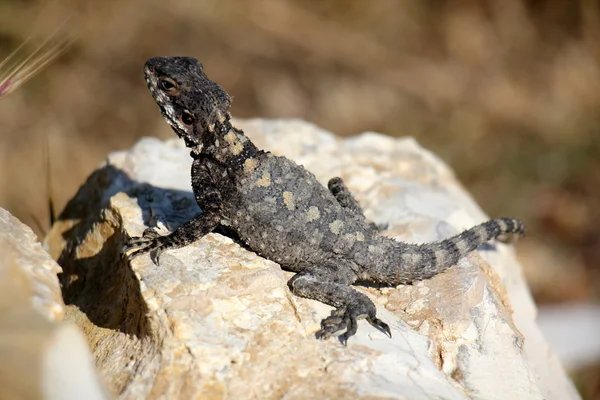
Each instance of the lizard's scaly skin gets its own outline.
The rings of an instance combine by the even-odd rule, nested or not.
[[[326,338],[343,330],[340,339],[344,342],[357,331],[357,318],[363,318],[390,336],[389,326],[377,318],[375,305],[364,295],[351,288],[358,279],[395,285],[433,277],[455,264],[462,257],[490,239],[523,234],[524,226],[519,220],[506,218],[491,220],[440,242],[423,244],[410,244],[379,236],[377,228],[366,220],[361,209],[340,178],[332,178],[327,188],[321,185],[312,173],[290,160],[258,149],[242,132],[231,125],[229,110],[231,99],[225,91],[206,76],[200,63],[191,57],[152,58],[145,65],[145,76],[150,90],[164,117],[191,150],[193,191],[202,213],[164,237],[148,229],[142,237],[131,238],[125,249],[130,258],[153,249],[156,261],[161,251],[185,246],[214,230],[220,224],[227,226],[251,249],[297,274],[287,283],[295,295],[318,300],[336,308],[331,315],[323,320],[317,337]]]

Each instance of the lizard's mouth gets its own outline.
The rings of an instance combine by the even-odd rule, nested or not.
[[[167,122],[173,129],[179,138],[184,139],[187,143],[189,140],[188,135],[182,130],[178,123],[176,113],[174,107],[171,105],[169,97],[158,88],[158,78],[155,74],[155,70],[149,66],[144,67],[144,75],[149,91],[157,104],[163,116]]]

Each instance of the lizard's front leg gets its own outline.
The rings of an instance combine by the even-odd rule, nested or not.
[[[344,331],[339,337],[341,342],[346,345],[348,338],[357,332],[357,320],[364,317],[368,322],[391,337],[391,333],[388,325],[376,317],[376,308],[373,302],[365,295],[354,290],[350,285],[356,278],[354,273],[345,268],[338,268],[334,265],[324,266],[313,267],[297,274],[287,283],[293,293],[299,296],[316,300],[335,307],[330,316],[322,320],[320,329],[316,334],[317,339],[326,339],[340,331]]]
[[[142,237],[133,237],[128,240],[122,252],[127,254],[127,258],[131,260],[138,255],[151,251],[151,256],[154,263],[157,264],[161,253],[166,250],[184,247],[211,232],[217,226],[220,221],[220,216],[213,213],[202,213],[180,226],[168,235],[161,236],[154,229],[146,229]]]
[[[193,242],[211,232],[216,228],[221,220],[221,195],[212,183],[211,176],[206,164],[200,159],[195,159],[192,165],[193,188],[196,199],[202,210],[196,217],[180,226],[168,235],[161,236],[154,229],[150,228],[145,230],[142,237],[133,237],[129,239],[123,249],[123,253],[129,253],[126,257],[130,260],[138,255],[152,250],[152,259],[157,265],[160,254],[167,249],[175,249],[183,247]]]

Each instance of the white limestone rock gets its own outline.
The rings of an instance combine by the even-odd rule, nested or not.
[[[7,211],[0,208],[0,294],[0,399],[46,399],[50,400],[107,399],[108,395],[99,380],[94,367],[94,363],[84,336],[74,324],[62,321],[65,311],[57,278],[60,268],[42,248],[31,229],[19,221]]]
[[[6,210],[0,208],[0,250],[2,255],[0,259],[0,303],[10,305],[16,298],[23,299],[41,316],[49,321],[61,321],[64,314],[64,304],[62,300],[60,288],[58,284],[57,275],[61,270],[58,265],[41,246],[32,230],[17,219]]]
[[[392,340],[363,321],[345,348],[337,340],[320,341],[313,338],[321,319],[329,315],[330,307],[292,295],[285,284],[292,274],[218,234],[210,234],[187,248],[164,252],[159,266],[153,265],[148,255],[138,256],[130,265],[119,256],[127,236],[139,236],[150,221],[167,232],[199,212],[190,189],[190,153],[177,138],[164,142],[146,137],[130,150],[111,154],[106,165],[94,173],[65,210],[47,240],[53,257],[62,259],[64,296],[86,314],[75,317],[87,334],[99,367],[111,391],[122,399],[152,398],[337,398],[354,397],[416,399],[575,399],[579,397],[535,324],[536,311],[511,247],[501,244],[488,245],[466,257],[447,272],[411,286],[385,287],[357,287],[378,305],[378,317],[390,324]],[[371,132],[343,140],[306,122],[251,120],[234,122],[260,147],[288,157],[312,171],[324,185],[332,176],[341,176],[363,206],[369,219],[389,226],[385,234],[407,242],[436,241],[488,219],[456,181],[451,171],[437,158],[410,139],[395,139]]]

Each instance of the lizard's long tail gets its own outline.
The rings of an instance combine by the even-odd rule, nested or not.
[[[422,244],[409,244],[403,243],[395,247],[390,256],[395,257],[395,262],[386,264],[395,267],[383,272],[383,282],[393,284],[409,283],[413,281],[431,278],[457,263],[459,259],[476,249],[482,244],[492,239],[496,239],[503,242],[511,242],[525,233],[525,226],[520,220],[508,218],[499,218],[480,224],[457,235],[439,242]]]

